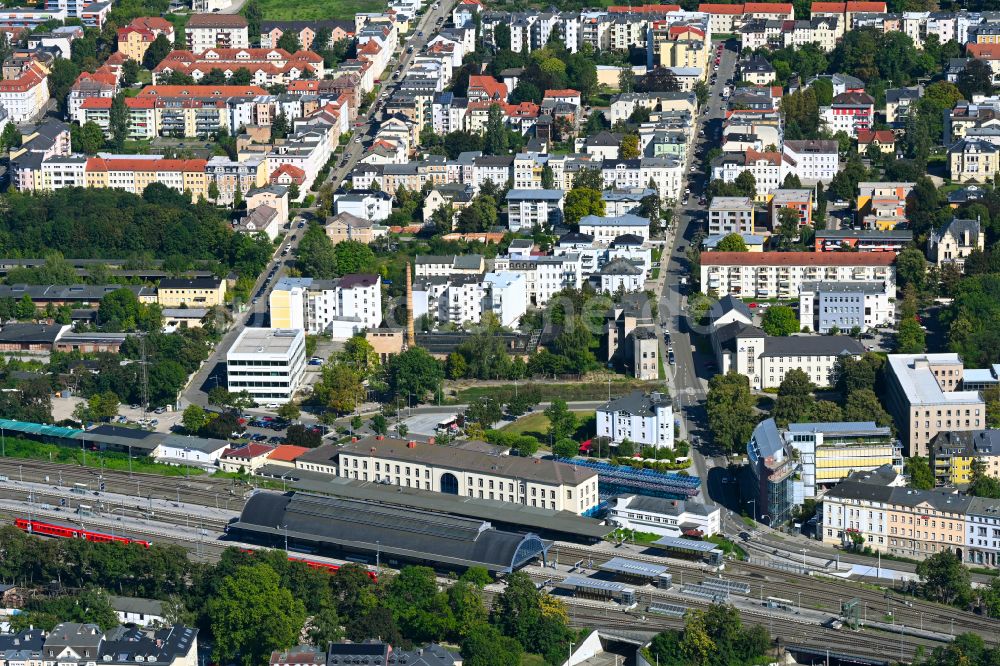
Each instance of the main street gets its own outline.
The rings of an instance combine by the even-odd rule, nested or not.
[[[179,397],[177,407],[182,410],[191,404],[207,407],[207,392],[216,386],[226,386],[225,356],[245,326],[263,326],[267,319],[267,304],[270,291],[280,278],[286,274],[288,265],[294,256],[304,230],[298,228],[298,222],[293,220],[283,245],[278,248],[265,270],[254,284],[253,291],[254,297],[249,305],[238,303],[234,304],[237,311],[232,325],[202,366],[194,375]],[[446,20],[458,0],[443,0],[432,5],[408,34],[410,39],[401,39],[395,66],[389,66],[383,74],[383,85],[375,90],[380,94],[366,111],[357,118],[351,138],[344,149],[342,158],[331,170],[327,181],[338,187],[361,159],[375,119],[384,103],[405,76],[414,58],[439,27],[438,19]],[[296,220],[300,218],[307,222],[315,213],[314,207],[301,210]],[[282,255],[282,248],[289,247],[288,255]],[[323,183],[317,183],[313,189],[318,192]]]
[[[655,290],[658,303],[660,326],[670,333],[675,365],[665,365],[673,393],[676,414],[682,417],[681,436],[691,443],[690,453],[696,474],[702,479],[702,499],[709,504],[714,504],[708,485],[709,468],[718,464],[725,465],[725,461],[708,454],[706,439],[700,435],[705,427],[706,367],[708,360],[696,353],[691,333],[697,329],[698,322],[689,318],[686,295],[691,287],[691,266],[686,254],[694,236],[704,225],[705,209],[698,204],[698,199],[705,191],[708,179],[702,168],[702,160],[709,147],[717,143],[715,133],[721,132],[721,121],[725,114],[725,104],[721,97],[723,90],[734,74],[736,53],[727,47],[723,52],[716,82],[711,86],[707,107],[698,117],[694,144],[688,158],[688,187],[690,191],[689,204],[675,207],[673,228],[668,230],[660,263],[661,271]],[[668,359],[666,344],[661,333],[661,358]],[[686,276],[688,285],[680,283]]]

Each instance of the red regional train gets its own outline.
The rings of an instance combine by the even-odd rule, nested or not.
[[[17,518],[14,522],[15,527],[30,533],[61,538],[70,538],[83,539],[94,542],[108,543],[112,542],[126,544],[138,544],[148,549],[153,544],[149,541],[89,531],[74,527],[70,527],[21,518]]]
[[[304,564],[311,569],[328,571],[330,573],[334,573],[340,569],[340,565],[331,563],[323,562],[296,557],[289,556],[286,558],[290,561],[299,562]],[[378,580],[376,572],[369,570],[364,571],[374,582]],[[240,550],[245,553],[253,554],[255,551],[250,549],[242,548]]]

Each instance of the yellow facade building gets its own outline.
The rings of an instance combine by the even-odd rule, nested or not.
[[[225,305],[225,297],[226,285],[223,280],[213,277],[191,279],[177,278],[170,278],[161,280],[157,288],[157,300],[160,306],[166,308],[177,308],[181,307],[198,308],[204,308]]]
[[[984,474],[990,477],[1000,479],[1000,430],[994,429],[974,430],[976,431],[953,432],[949,431],[938,433],[931,441],[929,447],[932,467],[937,485],[962,486],[969,484],[972,480],[973,461],[979,460],[983,465]]]

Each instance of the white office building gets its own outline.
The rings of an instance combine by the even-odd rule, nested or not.
[[[564,191],[557,189],[553,190],[535,189],[511,189],[507,194],[506,199],[508,207],[508,228],[513,232],[562,221],[561,216],[564,199]],[[555,215],[555,211],[559,211],[559,215]]]
[[[671,397],[666,393],[656,392],[646,394],[641,391],[635,391],[625,396],[609,401],[596,410],[596,436],[609,438],[615,446],[626,439],[639,446],[649,445],[659,448],[663,447],[672,449],[674,445],[674,420]]]
[[[615,503],[609,510],[609,521],[624,529],[657,534],[672,537],[690,536],[695,537],[710,537],[720,532],[721,511],[718,507],[712,508],[698,502],[633,495],[615,498]]]
[[[227,354],[227,390],[234,393],[246,390],[260,404],[287,402],[291,400],[302,379],[305,368],[305,332],[301,329],[287,329],[246,327],[241,332]]]
[[[647,242],[650,234],[649,228],[650,224],[649,219],[630,214],[625,214],[613,217],[590,215],[583,217],[579,223],[580,233],[592,236],[595,242],[604,242],[608,243],[622,235],[634,235]]]
[[[279,328],[301,329],[310,335],[329,334],[335,339],[341,340],[349,338],[363,331],[378,328],[382,322],[381,277],[373,274],[351,274],[332,280],[317,280],[310,278],[281,278],[269,296],[269,308],[272,326]]]

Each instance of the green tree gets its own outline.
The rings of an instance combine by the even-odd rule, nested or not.
[[[778,232],[781,238],[784,243],[791,243],[800,236],[800,216],[798,211],[792,208],[787,207],[783,207],[779,209],[778,220]]]
[[[461,651],[464,666],[518,666],[522,663],[523,649],[517,640],[503,635],[497,628],[488,624],[481,624],[469,628],[464,639],[461,644]]]
[[[565,438],[567,439],[561,439],[555,442],[552,447],[553,454],[560,457],[571,458],[578,455],[580,446],[578,443],[571,439]]]
[[[785,177],[782,183],[782,188],[789,189],[798,189],[802,188],[802,184],[800,179],[798,175],[794,173],[789,172]]]
[[[934,554],[917,563],[916,572],[920,579],[923,595],[931,600],[949,604],[964,605],[972,598],[972,591],[969,571],[953,551],[949,549]]]
[[[489,621],[505,635],[514,639],[528,651],[542,655],[549,664],[559,664],[565,659],[573,634],[569,629],[565,609],[559,601],[536,589],[533,581],[523,572],[515,572],[508,577],[506,589],[495,597]]]
[[[369,424],[373,432],[377,435],[384,436],[388,431],[388,423],[386,417],[381,414],[375,414],[370,420]]]
[[[87,121],[82,127],[74,124],[71,128],[71,139],[72,149],[77,152],[81,152],[89,155],[93,155],[100,151],[103,146],[105,140],[103,130],[94,121]]]
[[[71,87],[81,72],[81,67],[75,62],[62,58],[56,58],[52,63],[50,72],[47,78],[47,82],[50,95],[56,102],[61,114],[66,112],[67,97]],[[83,40],[75,40],[73,44],[75,46],[77,41]]]
[[[707,83],[701,80],[699,80],[694,87],[694,91],[697,99],[698,107],[704,107],[708,101],[710,96],[710,91]]]
[[[623,137],[619,147],[619,155],[620,159],[635,159],[640,157],[639,136],[636,134],[629,133]]]
[[[542,167],[541,178],[541,185],[542,189],[555,189],[554,173],[550,165],[546,164]]]
[[[301,410],[295,402],[291,400],[279,406],[277,413],[279,417],[288,421],[294,421],[298,419],[301,413]]]
[[[309,225],[302,235],[298,248],[297,263],[303,275],[319,279],[331,279],[339,276],[337,258],[337,254],[329,237],[320,225]]]
[[[492,104],[488,110],[483,149],[484,154],[489,155],[501,155],[508,153],[509,143],[509,139],[507,129],[504,123],[504,118],[503,113],[499,104]]]
[[[152,70],[172,51],[173,47],[170,41],[164,34],[159,34],[147,49],[144,55],[142,64],[147,69]]]
[[[131,59],[127,59],[122,66],[121,83],[125,86],[131,86],[138,82],[140,70],[139,64]]]
[[[22,136],[15,123],[7,123],[4,127],[0,139],[0,147],[4,151],[9,151],[12,149],[19,148],[22,144]]]
[[[923,490],[929,490],[935,488],[935,480],[927,458],[919,456],[914,456],[906,459],[904,468],[904,472],[908,477],[908,483],[910,487]]]
[[[414,400],[419,401],[423,400],[428,393],[437,392],[440,388],[443,377],[443,370],[440,363],[429,354],[424,348],[414,347],[392,357],[388,365],[388,384],[393,395],[401,397],[413,396]]]
[[[855,390],[848,396],[843,409],[843,417],[845,421],[875,421],[877,425],[884,427],[891,426],[893,422],[892,418],[884,409],[875,393],[868,389]]]
[[[554,442],[569,438],[575,433],[577,425],[575,414],[569,410],[566,401],[560,398],[555,398],[543,412],[549,421],[548,433],[551,441]]]
[[[967,493],[977,497],[1000,499],[1000,480],[989,475],[987,469],[987,463],[980,457],[975,457],[971,464],[971,478]]]
[[[956,84],[959,90],[965,98],[971,100],[973,96],[979,94],[988,95],[992,93],[993,87],[993,73],[989,65],[984,61],[977,58],[971,58],[963,69],[958,75]]]
[[[474,423],[479,425],[483,430],[493,428],[494,424],[500,421],[503,415],[502,407],[499,401],[490,396],[483,396],[472,402],[468,405],[465,411],[465,418],[467,423]]]
[[[305,620],[305,609],[302,602],[294,597],[289,589],[282,586],[278,575],[268,564],[238,567],[233,574],[222,579],[218,591],[207,601],[207,614],[215,642],[214,658],[220,660],[237,661],[245,666],[255,666],[268,659],[273,650],[286,648],[296,642]]]
[[[903,250],[897,255],[896,264],[897,277],[901,288],[911,284],[915,286],[918,291],[923,289],[926,277],[927,262],[922,251],[916,248],[911,247]]]
[[[208,188],[208,197],[210,201],[214,203],[217,202],[220,196],[220,191],[217,183],[214,179],[210,181]]]
[[[925,332],[919,323],[913,318],[902,319],[899,325],[896,338],[897,352],[904,354],[911,354],[922,353],[926,351]]]
[[[788,306],[773,306],[768,308],[762,318],[761,326],[766,333],[771,336],[788,336],[800,330],[798,318],[794,310]]]
[[[283,32],[277,43],[277,47],[286,51],[291,54],[297,53],[301,48],[298,33],[291,29],[288,30]]]
[[[345,342],[342,350],[337,356],[337,362],[347,365],[359,373],[367,380],[380,371],[381,362],[377,353],[364,335],[359,334],[352,337]]]
[[[749,171],[745,170],[736,177],[734,184],[741,194],[752,199],[755,199],[757,194],[756,187],[756,180],[753,174]]]
[[[377,270],[377,262],[373,251],[367,244],[352,240],[346,240],[338,243],[333,247],[337,273],[341,276],[353,274],[372,273]]]
[[[111,137],[111,143],[116,151],[121,152],[124,148],[125,142],[128,138],[130,125],[130,118],[128,109],[125,103],[125,98],[124,94],[120,93],[113,98],[109,116],[109,130]]]
[[[185,429],[189,433],[196,433],[204,427],[208,420],[207,414],[203,408],[196,404],[192,404],[185,408],[182,417],[182,423]]]
[[[741,235],[737,233],[733,233],[726,236],[719,241],[716,246],[716,250],[722,252],[747,252],[748,248]]]
[[[576,188],[567,193],[564,206],[564,217],[566,224],[573,226],[578,225],[581,219],[589,215],[604,216],[606,205],[600,190],[587,188]]]
[[[747,377],[734,372],[726,374],[717,374],[710,379],[706,407],[709,428],[716,442],[727,451],[738,451],[744,446],[757,422],[754,398],[750,391],[749,381]]]
[[[329,409],[338,414],[345,414],[353,411],[364,402],[366,395],[366,390],[363,384],[363,374],[349,365],[339,363],[335,364],[328,364],[322,367],[320,379],[314,387],[313,392],[314,398]]]
[[[787,372],[778,389],[778,395],[775,405],[773,416],[778,426],[783,427],[790,423],[803,422],[809,421],[815,401],[811,395],[815,387],[805,372],[794,367]]]

